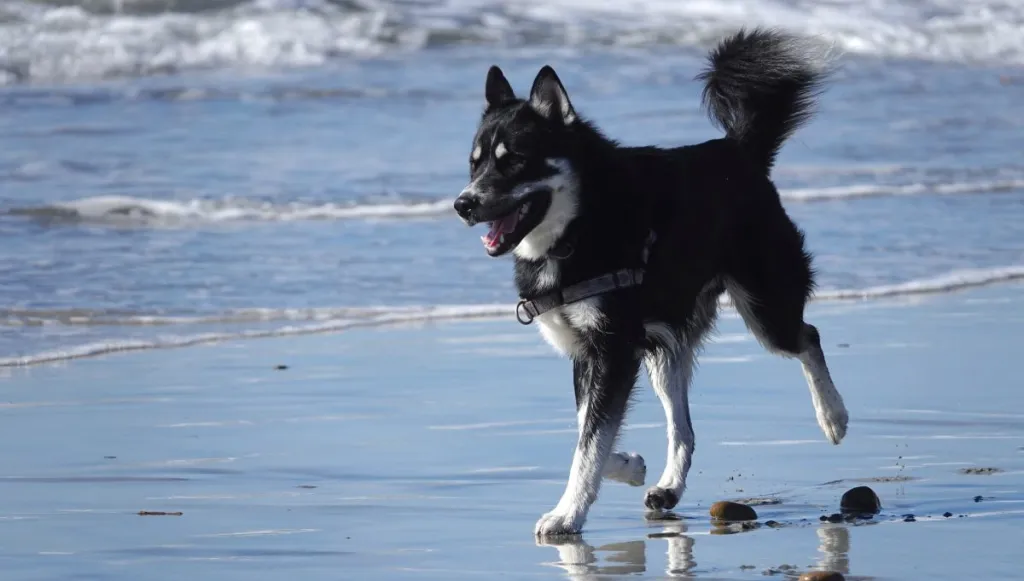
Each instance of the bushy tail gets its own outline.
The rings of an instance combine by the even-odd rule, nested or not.
[[[742,30],[721,42],[709,55],[707,68],[696,78],[705,83],[702,99],[711,119],[726,131],[727,137],[737,140],[759,166],[769,174],[778,151],[785,140],[812,115],[814,102],[828,74],[827,47],[818,46],[814,42],[775,31],[755,29],[749,32]]]

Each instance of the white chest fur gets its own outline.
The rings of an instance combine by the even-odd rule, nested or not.
[[[561,354],[570,357],[577,357],[581,352],[585,334],[599,329],[604,324],[604,316],[600,309],[599,297],[593,297],[543,313],[535,319],[540,326],[541,334],[545,340]]]

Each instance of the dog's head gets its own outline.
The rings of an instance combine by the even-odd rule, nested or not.
[[[487,253],[494,258],[514,249],[516,255],[528,259],[540,259],[553,247],[577,212],[577,180],[569,160],[573,126],[579,122],[565,89],[553,69],[547,65],[537,73],[528,100],[518,99],[499,67],[491,66],[485,84],[486,108],[473,141],[469,160],[470,182],[453,203],[456,211],[469,226],[483,222],[489,225],[489,232],[481,238]]]

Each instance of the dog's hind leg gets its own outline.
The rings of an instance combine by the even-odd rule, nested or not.
[[[578,437],[566,487],[560,500],[554,509],[540,518],[536,524],[535,533],[539,536],[575,534],[580,532],[592,504],[597,498],[604,470],[620,430],[631,391],[635,385],[639,362],[631,344],[620,334],[609,334],[602,343],[616,343],[588,350],[586,354],[576,357],[574,363],[574,381],[577,395]]]
[[[846,434],[848,421],[848,413],[842,398],[832,380],[821,345],[819,331],[812,325],[804,323],[801,330],[799,351],[796,355],[801,362],[803,371],[812,395],[812,401],[819,425],[826,436],[833,444],[839,444]]]
[[[800,360],[809,387],[817,421],[828,440],[838,445],[847,433],[848,413],[842,398],[832,380],[821,345],[818,330],[803,320],[804,308],[811,288],[809,258],[800,247],[777,246],[770,252],[764,248],[773,248],[772,244],[766,244],[741,268],[735,269],[726,280],[726,287],[738,311],[751,331],[762,345],[771,352]],[[802,235],[795,239],[802,243]]]

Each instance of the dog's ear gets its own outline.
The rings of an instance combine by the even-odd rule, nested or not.
[[[513,90],[500,68],[492,65],[489,70],[486,80],[485,91],[485,97],[487,102],[488,108],[502,105],[515,99],[515,95]]]
[[[576,114],[565,89],[552,67],[546,65],[538,72],[532,87],[529,102],[531,107],[542,116],[551,120],[559,120],[567,126],[576,121]]]

